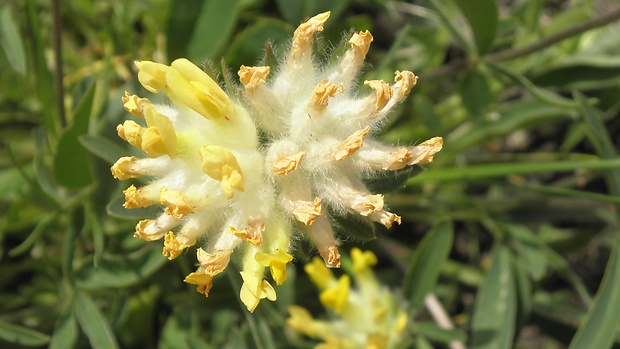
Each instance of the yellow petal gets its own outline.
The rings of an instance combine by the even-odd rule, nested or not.
[[[142,134],[144,133],[144,129],[139,125],[135,122],[131,120],[127,120],[121,125],[117,125],[117,130],[119,137],[126,141],[138,149],[142,150]]]
[[[311,263],[309,263],[304,266],[304,270],[314,284],[322,290],[328,287],[329,284],[335,281],[334,275],[331,270],[327,268],[324,262],[318,257],[314,257]]]
[[[132,171],[131,166],[133,162],[137,160],[137,158],[132,156],[130,157],[122,157],[111,167],[111,171],[114,177],[115,178],[121,180],[140,177],[140,174]]]
[[[197,292],[202,293],[207,297],[208,297],[209,292],[212,287],[212,282],[213,276],[198,271],[191,273],[185,277],[184,282],[191,284],[197,285]]]
[[[229,98],[216,82],[211,79],[205,72],[186,59],[182,58],[174,61],[166,73],[165,77],[170,97],[179,101],[206,118],[211,119],[218,119],[226,117],[232,103]]]
[[[127,189],[122,192],[125,196],[125,200],[123,206],[128,209],[136,208],[145,207],[151,206],[159,203],[155,198],[145,192],[143,188],[137,189],[133,184]]]
[[[145,98],[141,98],[136,95],[131,95],[126,90],[124,96],[121,98],[123,103],[124,108],[129,112],[135,116],[140,118],[144,117],[143,110],[145,106],[150,104],[149,100]]]
[[[377,257],[370,251],[366,251],[362,252],[359,248],[353,248],[351,251],[351,256],[353,260],[353,270],[357,272],[361,272],[368,269],[372,266],[377,264]]]
[[[233,189],[236,189],[240,191],[244,191],[243,178],[240,167],[233,153],[225,147],[213,145],[205,145],[199,149],[201,159],[202,171],[212,178],[221,182],[222,189],[227,198],[231,198],[234,196]]]
[[[156,128],[158,132],[166,152],[165,153],[171,156],[175,156],[176,152],[177,143],[177,139],[175,131],[171,121],[169,118],[158,112],[156,110],[152,105],[149,105],[144,108],[144,116],[146,120],[148,126]]]
[[[266,254],[259,252],[256,253],[255,256],[256,261],[263,266],[269,267],[272,276],[277,285],[282,285],[285,281],[287,277],[286,264],[294,258],[291,255],[281,250],[277,250],[274,252]]]
[[[190,214],[193,213],[193,208],[190,204],[187,199],[180,191],[176,190],[170,190],[163,186],[160,190],[160,203],[166,207],[165,213],[176,218],[181,218]]]
[[[320,294],[319,298],[322,304],[326,307],[333,308],[335,313],[339,314],[343,311],[347,301],[349,295],[350,289],[350,285],[351,281],[349,275],[342,275],[338,281],[336,287],[331,288],[324,291]]]
[[[192,246],[188,244],[183,243],[177,240],[176,236],[173,231],[169,231],[165,236],[163,252],[162,252],[164,256],[168,256],[168,260],[172,260],[179,256],[185,249]]]
[[[166,87],[165,75],[169,67],[163,64],[157,63],[150,61],[136,61],[135,64],[139,70],[138,75],[138,79],[145,89],[153,93],[158,93]]]
[[[366,136],[370,130],[370,125],[362,129],[355,132],[344,141],[333,154],[334,158],[339,161],[345,159],[357,151],[363,145],[363,141]]]
[[[149,157],[154,158],[167,154],[167,150],[159,131],[157,127],[152,126],[145,129],[142,135],[142,139],[141,148]]]

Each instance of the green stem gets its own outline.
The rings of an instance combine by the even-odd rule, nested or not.
[[[60,29],[59,0],[51,0],[52,22],[52,33],[54,57],[54,81],[56,98],[56,102],[58,110],[61,127],[64,129],[67,124],[65,112],[64,101],[63,71],[62,64],[62,53]]]

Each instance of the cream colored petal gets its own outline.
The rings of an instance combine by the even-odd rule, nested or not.
[[[144,109],[144,115],[148,126],[155,127],[157,130],[167,154],[173,157],[176,153],[177,141],[177,137],[174,128],[170,119],[164,115],[156,111],[156,109],[151,105],[147,105]]]
[[[139,189],[132,185],[127,189],[122,192],[125,196],[125,201],[123,207],[130,209],[135,208],[146,207],[154,205],[159,203],[156,197],[154,192],[149,189],[151,188],[144,187]]]
[[[364,80],[364,85],[372,88],[375,92],[375,100],[376,98],[375,107],[376,107],[375,112],[382,110],[393,96],[393,91],[389,84],[382,80]]]
[[[316,218],[321,215],[321,199],[316,196],[313,202],[305,201],[301,201],[301,200],[294,202],[294,209],[292,212],[293,216],[299,221],[302,222],[308,226],[311,226]]]
[[[338,161],[344,160],[351,155],[361,148],[364,139],[370,131],[370,126],[368,126],[363,129],[357,131],[347,138],[338,148],[333,154],[333,157]]]
[[[144,128],[143,128],[135,122],[131,120],[127,120],[122,124],[117,126],[117,132],[120,138],[121,138],[142,151],[142,135],[144,132]]]
[[[309,19],[303,23],[295,30],[292,43],[291,53],[291,57],[295,58],[296,56],[305,55],[309,55],[310,53],[312,37],[317,31],[323,31],[323,25],[330,16],[330,12],[324,12]]]
[[[328,80],[324,80],[317,85],[313,91],[309,105],[314,109],[319,112],[324,110],[328,106],[328,97],[333,97],[337,94],[343,92],[343,88],[341,84],[337,86]]]
[[[443,141],[442,137],[434,137],[416,146],[411,149],[412,157],[408,162],[408,165],[417,164],[426,164],[432,162],[436,153],[437,153],[442,149],[443,145]]]
[[[194,207],[190,204],[188,199],[181,192],[177,190],[171,190],[163,186],[160,190],[160,203],[166,207],[165,212],[175,218],[181,218],[190,214],[194,212]]]
[[[138,159],[132,155],[131,157],[123,157],[116,161],[116,163],[111,167],[111,171],[115,179],[123,180],[133,178],[137,178],[141,176],[141,174],[132,171],[132,164]]]
[[[260,225],[254,226],[250,225],[243,230],[238,230],[231,226],[228,226],[226,230],[227,233],[234,235],[243,240],[251,243],[256,246],[261,246],[262,242],[262,233],[265,229],[264,225]]]
[[[268,66],[251,67],[242,65],[238,73],[241,82],[244,86],[247,91],[251,91],[266,83],[266,78],[270,71],[270,67]]]
[[[277,159],[273,164],[273,172],[277,175],[285,175],[292,171],[296,170],[299,166],[302,158],[306,153],[302,151],[298,152],[298,153],[290,155],[285,155]]]

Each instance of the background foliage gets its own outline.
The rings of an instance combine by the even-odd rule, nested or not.
[[[379,231],[373,242],[347,241],[343,249],[362,244],[380,257],[376,270],[382,282],[409,300],[411,320],[407,335],[418,348],[467,346],[473,348],[605,348],[618,345],[620,309],[620,233],[618,227],[620,200],[620,160],[617,155],[620,131],[620,78],[619,3],[593,0],[517,1],[465,0],[404,2],[383,0],[290,1],[286,0],[175,0],[104,1],[82,0],[62,2],[58,15],[62,65],[55,65],[53,2],[8,0],[0,4],[0,342],[2,347],[101,348],[307,348],[317,344],[286,329],[287,305],[302,304],[320,317],[323,311],[301,266],[313,255],[300,244],[291,279],[278,289],[278,302],[263,302],[252,316],[239,303],[235,278],[220,277],[207,300],[181,281],[194,267],[191,254],[167,263],[159,245],[132,238],[135,221],[149,212],[120,210],[122,185],[112,179],[108,167],[127,150],[114,129],[126,116],[119,99],[124,90],[139,91],[132,60],[170,61],[183,56],[195,62],[224,60],[233,73],[242,64],[254,65],[264,58],[266,42],[276,54],[283,52],[295,26],[309,16],[330,9],[333,15],[321,36],[325,60],[342,39],[342,31],[370,29],[375,37],[362,78],[391,80],[395,69],[410,69],[420,76],[419,83],[384,130],[384,140],[410,145],[432,136],[444,136],[444,149],[433,164],[386,198],[393,211],[402,215],[404,224],[390,231]],[[360,241],[372,234],[357,230]],[[449,315],[447,322],[436,320],[443,312]],[[54,95],[60,85],[65,89],[62,95]]]

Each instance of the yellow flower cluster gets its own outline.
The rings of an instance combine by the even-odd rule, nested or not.
[[[355,290],[351,286],[351,276],[344,274],[336,279],[331,271],[316,257],[304,269],[320,291],[319,299],[325,308],[330,309],[331,317],[327,320],[314,319],[306,309],[298,306],[290,306],[288,310],[290,315],[286,323],[296,331],[314,339],[319,339],[324,342],[314,348],[330,349],[362,348],[385,349],[398,347],[403,339],[408,320],[407,313],[403,308],[400,299],[387,289],[382,287],[380,283],[375,279],[371,267],[377,263],[377,258],[371,251],[363,252],[355,247],[351,251],[352,267],[350,271],[356,285]]]
[[[164,212],[157,218],[139,221],[134,236],[149,241],[164,238],[163,254],[173,260],[189,247],[199,243],[197,251],[198,269],[185,278],[185,282],[196,285],[199,292],[208,295],[214,277],[227,267],[234,250],[243,250],[241,299],[251,312],[262,299],[276,300],[275,290],[263,276],[267,267],[278,286],[286,280],[286,264],[292,260],[291,247],[293,227],[314,244],[328,267],[340,267],[339,242],[332,229],[330,215],[357,214],[389,227],[395,222],[400,224],[400,217],[384,208],[383,195],[370,193],[363,182],[364,176],[378,172],[396,170],[410,165],[429,163],[442,146],[442,138],[435,137],[416,146],[392,148],[371,139],[372,134],[396,104],[402,100],[416,83],[417,77],[409,71],[396,72],[394,85],[378,80],[364,82],[373,92],[360,98],[354,79],[362,65],[372,39],[368,31],[356,33],[349,39],[350,48],[334,66],[318,67],[312,60],[311,44],[314,33],[320,31],[329,16],[328,12],[309,19],[295,30],[290,52],[277,73],[269,78],[270,67],[241,67],[238,74],[245,91],[241,100],[232,98],[202,70],[186,59],[178,59],[168,65],[147,61],[137,62],[139,82],[150,92],[164,94],[170,101],[169,105],[152,104],[148,99],[126,93],[123,99],[125,109],[143,122],[128,120],[117,127],[118,136],[145,153],[145,158],[123,157],[112,166],[112,175],[121,180],[143,177],[149,178],[149,183],[139,188],[131,184],[124,192],[126,209],[161,205]]]

